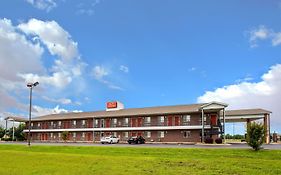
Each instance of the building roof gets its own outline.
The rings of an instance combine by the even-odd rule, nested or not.
[[[5,118],[4,119],[4,120],[8,120],[20,122],[26,122],[27,120],[27,119],[20,117],[13,116],[9,116]]]
[[[32,119],[32,121],[52,120],[73,119],[83,118],[102,117],[115,117],[136,116],[157,115],[173,114],[177,114],[190,113],[198,112],[203,104],[189,104],[191,105],[186,105],[166,106],[153,107],[139,108],[134,108],[124,109],[113,111],[103,111],[87,112],[71,113],[53,114],[37,117]]]
[[[248,109],[232,110],[227,110],[226,112],[226,116],[238,116],[253,115],[260,115],[269,114],[272,112],[270,111],[258,108],[256,109]]]
[[[56,120],[75,119],[85,118],[102,117],[115,117],[138,116],[146,116],[159,115],[176,114],[195,113],[200,112],[201,108],[207,105],[212,104],[210,103],[202,103],[198,104],[179,105],[171,106],[162,106],[154,107],[134,108],[122,109],[114,111],[104,111],[84,112],[70,113],[52,114],[38,117],[32,118],[32,121]],[[262,109],[243,109],[241,110],[227,110],[226,113],[226,117],[231,116],[257,115],[268,114],[272,112]],[[27,121],[27,119],[16,117],[12,117],[17,121]],[[221,103],[215,102],[211,102],[215,104],[219,104]]]

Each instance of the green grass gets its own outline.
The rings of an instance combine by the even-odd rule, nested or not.
[[[177,174],[181,175],[185,174],[189,175],[196,174],[249,174],[281,174],[281,151],[277,150],[264,150],[257,152],[246,149],[199,149],[177,148],[148,148],[130,147],[126,148],[122,147],[112,147],[58,146],[33,146],[29,147],[22,145],[0,145],[0,174],[32,174],[36,175],[41,174],[60,174],[64,175],[73,174],[78,175],[89,174],[93,174],[97,175],[102,174],[144,174]]]

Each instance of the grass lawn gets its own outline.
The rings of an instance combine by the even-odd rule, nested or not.
[[[141,148],[137,146],[125,148],[123,147],[113,147],[59,146],[32,146],[29,148],[23,145],[0,145],[0,174],[18,174],[32,174],[36,175],[41,174],[60,174],[64,175],[71,174],[79,175],[86,174],[93,174],[97,175],[102,174],[131,174],[176,174],[181,175],[185,174],[189,175],[194,174],[247,174],[281,174],[281,150],[263,150],[259,152],[255,152],[251,150],[243,149],[204,149],[174,148]]]

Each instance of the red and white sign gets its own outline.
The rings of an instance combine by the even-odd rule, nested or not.
[[[107,109],[117,108],[117,102],[116,101],[114,102],[107,102]]]
[[[106,105],[106,111],[114,111],[124,109],[124,105],[118,101],[113,101],[111,102],[107,102]]]

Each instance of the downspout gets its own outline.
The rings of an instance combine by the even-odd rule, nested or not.
[[[202,128],[201,139],[201,143],[204,143],[204,111],[202,107],[201,112],[201,116]]]

